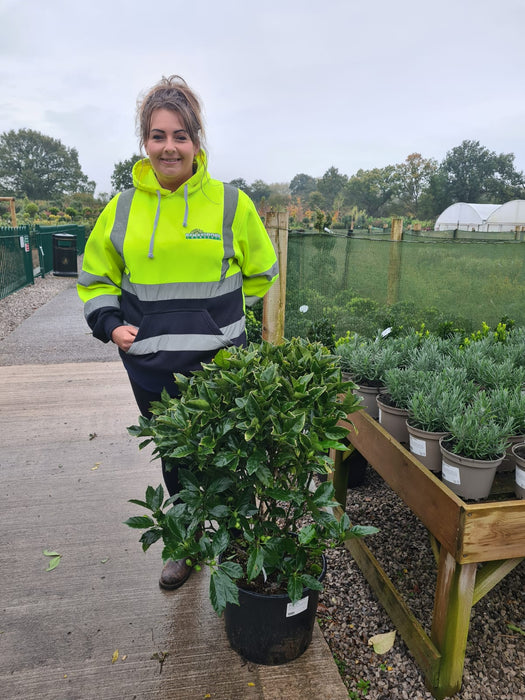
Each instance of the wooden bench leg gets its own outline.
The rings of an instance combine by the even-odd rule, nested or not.
[[[438,685],[429,689],[438,700],[452,696],[460,690],[462,679],[465,654],[476,579],[477,564],[473,563],[460,565],[442,546],[440,551],[431,638],[441,655]]]
[[[334,469],[332,477],[336,500],[341,506],[344,512],[346,508],[346,501],[349,467],[348,461],[345,460],[343,452],[331,449],[330,451],[330,455],[334,461]]]

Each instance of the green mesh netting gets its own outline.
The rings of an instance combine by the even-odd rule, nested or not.
[[[335,324],[336,338],[351,330],[370,335],[389,325],[403,325],[409,319],[417,325],[424,321],[429,328],[448,321],[466,330],[479,327],[483,321],[494,327],[506,315],[520,325],[525,325],[525,245],[519,241],[493,242],[415,238],[395,243],[386,237],[358,238],[335,235],[290,233],[288,244],[286,319],[285,336],[306,335],[311,324],[324,321]]]

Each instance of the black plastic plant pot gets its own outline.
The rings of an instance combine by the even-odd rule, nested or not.
[[[257,664],[270,665],[280,665],[298,658],[308,647],[312,639],[319,595],[318,591],[304,589],[303,596],[299,602],[292,604],[288,595],[266,595],[239,589],[239,606],[227,604],[224,613],[226,633],[231,647],[245,659]],[[322,571],[318,578],[321,582],[326,574],[326,558],[322,556]]]

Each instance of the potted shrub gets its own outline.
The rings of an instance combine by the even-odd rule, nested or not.
[[[128,518],[127,525],[145,530],[140,539],[145,551],[157,540],[163,540],[163,560],[185,558],[193,567],[210,566],[210,601],[218,614],[225,612],[226,630],[231,646],[243,656],[257,663],[283,663],[302,654],[311,640],[318,594],[322,587],[324,551],[346,539],[378,531],[374,528],[351,526],[346,514],[338,521],[334,514],[334,493],[331,481],[316,484],[316,475],[328,474],[332,467],[328,448],[343,449],[346,430],[336,423],[361,407],[350,383],[342,381],[339,360],[320,344],[296,338],[277,346],[264,342],[243,348],[232,347],[220,351],[214,360],[188,378],[176,374],[180,397],[172,400],[166,395],[153,408],[154,416],[129,429],[133,435],[146,438],[142,445],[154,442],[154,454],[168,460],[180,460],[181,493],[164,501],[163,487],[148,487],[144,501],[132,501],[150,510],[150,515]]]
[[[418,345],[410,354],[408,365],[414,369],[430,372],[438,372],[450,365],[449,355],[453,341],[450,339],[443,339],[438,337],[430,336],[422,339]]]
[[[464,498],[471,499],[485,498],[489,495],[497,468],[503,460],[513,428],[512,418],[498,422],[486,391],[480,391],[469,405],[450,419],[450,435],[440,438],[442,457],[442,480],[456,493]]]
[[[409,443],[409,438],[406,423],[408,416],[408,409],[411,397],[426,379],[427,373],[421,370],[416,370],[411,367],[403,368],[398,367],[384,371],[385,391],[376,397],[379,411],[379,421],[392,436],[401,443]]]
[[[498,471],[512,471],[515,467],[515,460],[512,451],[513,445],[525,442],[525,396],[520,387],[509,388],[505,387],[499,387],[490,391],[490,400],[497,420],[504,423],[509,417],[512,421],[512,432],[509,437],[509,442],[504,459],[498,468]]]
[[[396,346],[379,336],[374,340],[355,335],[348,335],[336,342],[336,354],[340,357],[341,367],[348,379],[358,385],[354,390],[363,402],[363,407],[372,417],[377,419],[379,415],[376,398],[384,384],[384,374],[386,370],[398,366],[401,362],[402,354]]]
[[[439,444],[439,439],[448,433],[451,418],[462,411],[464,407],[473,397],[476,390],[474,383],[467,380],[465,370],[453,368],[447,368],[440,372],[429,372],[420,388],[415,391],[409,399],[407,425],[410,449],[428,469],[436,473],[441,471],[441,452]]]

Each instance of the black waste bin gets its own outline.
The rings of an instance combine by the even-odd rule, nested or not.
[[[76,236],[72,234],[62,233],[55,233],[53,236],[53,274],[57,276],[78,276],[77,261],[77,257]]]

